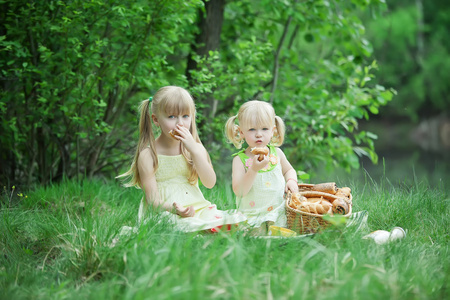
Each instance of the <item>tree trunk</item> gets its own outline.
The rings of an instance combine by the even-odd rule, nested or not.
[[[40,181],[41,184],[45,184],[47,183],[49,179],[47,169],[46,150],[45,135],[41,126],[40,128],[37,128],[36,137],[38,152],[38,161]]]
[[[191,54],[188,58],[186,73],[190,86],[194,86],[196,84],[191,75],[190,71],[197,69],[197,64],[193,58],[193,55],[207,56],[210,51],[218,50],[220,45],[220,38],[224,16],[225,0],[211,0],[209,1],[204,1],[205,9],[205,13],[203,10],[199,10],[199,14],[198,25],[199,31],[195,38],[195,42],[191,44]],[[205,103],[207,107],[202,114],[209,119],[215,116],[217,109],[217,101],[213,97],[211,93],[206,95],[202,95],[197,99]]]

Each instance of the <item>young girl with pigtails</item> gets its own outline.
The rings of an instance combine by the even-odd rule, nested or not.
[[[198,185],[198,179],[207,188],[212,188],[216,182],[216,176],[207,151],[202,144],[198,135],[195,121],[196,113],[195,105],[190,93],[181,87],[167,86],[158,90],[152,98],[143,101],[140,106],[139,139],[135,155],[130,169],[119,177],[127,177],[131,179],[125,185],[143,189],[144,195],[139,208],[138,219],[140,224],[145,218],[149,207],[160,211],[169,218],[178,229],[186,232],[205,231],[217,231],[224,226],[228,228],[247,219],[242,214],[218,210],[216,206],[205,199]],[[155,139],[152,124],[160,129],[160,134]]]
[[[280,148],[284,140],[285,126],[283,120],[275,114],[273,107],[267,102],[254,100],[245,103],[240,107],[238,114],[228,119],[226,126],[226,137],[239,150],[245,142],[247,147],[236,153],[232,163],[232,187],[236,197],[237,209],[248,217],[248,224],[256,229],[257,234],[265,234],[270,225],[286,227],[285,202],[283,198],[285,192],[289,190],[294,193],[298,191],[297,174]],[[259,156],[255,150],[268,153]]]

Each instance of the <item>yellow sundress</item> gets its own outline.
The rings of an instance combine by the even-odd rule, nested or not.
[[[195,210],[195,214],[193,217],[183,218],[175,214],[166,211],[161,214],[169,218],[176,228],[182,231],[188,232],[192,232],[217,228],[229,224],[237,224],[246,221],[246,217],[241,213],[233,210],[225,211],[217,209],[216,205],[206,200],[199,188],[198,184],[193,185],[188,182],[189,172],[188,165],[186,159],[181,155],[172,156],[158,155],[158,168],[156,174],[156,179],[160,196],[167,203],[171,204],[175,202],[184,207],[193,206]],[[144,208],[144,198],[141,202],[138,215],[139,223],[145,221]]]

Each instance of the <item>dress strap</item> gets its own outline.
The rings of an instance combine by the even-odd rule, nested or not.
[[[242,150],[238,152],[233,154],[232,156],[234,157],[235,156],[240,156],[238,157],[242,160],[241,161],[244,165],[244,166],[246,165],[246,161],[249,157],[245,154],[245,149],[242,149]]]
[[[267,145],[269,149],[269,153],[275,155],[273,156],[278,157],[278,155],[275,147],[274,146],[269,144],[270,145]]]

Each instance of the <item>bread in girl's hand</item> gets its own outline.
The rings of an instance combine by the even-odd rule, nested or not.
[[[269,153],[269,149],[266,147],[256,147],[251,149],[251,153],[255,155],[259,155],[258,160],[258,161],[262,161],[264,158],[265,155],[266,157]]]
[[[172,137],[177,140],[179,140],[175,137],[177,136],[181,136],[178,132],[174,130],[170,130],[169,133],[171,136]]]

